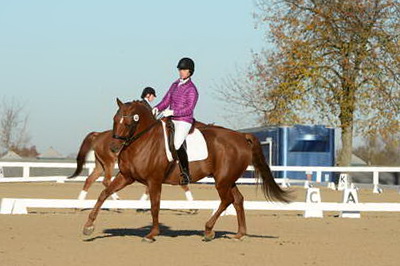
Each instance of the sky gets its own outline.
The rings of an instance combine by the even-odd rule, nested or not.
[[[125,1],[77,0],[61,1],[42,0],[28,1],[10,1],[0,0],[0,97],[15,99],[24,104],[29,117],[29,131],[32,138],[31,142],[41,153],[51,146],[65,155],[76,153],[84,137],[91,131],[104,131],[112,128],[112,118],[117,110],[116,97],[124,101],[139,99],[142,89],[147,86],[155,87],[158,96],[154,103],[159,102],[171,83],[178,78],[176,64],[181,57],[191,57],[196,62],[196,71],[193,78],[200,95],[195,114],[197,120],[229,126],[225,118],[224,103],[216,97],[215,91],[228,75],[236,75],[237,69],[245,68],[251,60],[251,50],[259,51],[265,43],[263,30],[256,29],[253,14],[257,8],[252,0],[232,1],[225,0],[213,1],[208,0],[198,1]]]

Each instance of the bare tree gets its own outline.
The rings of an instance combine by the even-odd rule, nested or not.
[[[274,48],[254,54],[254,59],[244,81],[236,79],[220,92],[228,102],[241,105],[258,114],[263,124],[288,124],[310,122],[322,123],[341,128],[342,149],[339,155],[339,165],[350,165],[354,133],[365,135],[373,133],[385,137],[400,131],[400,2],[396,0],[334,0],[330,1],[314,0],[260,0],[258,4],[259,10],[255,16],[260,26],[265,28],[267,39],[272,43]]]
[[[3,151],[6,150],[21,149],[25,147],[30,141],[30,137],[27,130],[28,119],[28,115],[24,111],[24,105],[13,99],[9,100],[3,97],[0,107],[0,147]]]

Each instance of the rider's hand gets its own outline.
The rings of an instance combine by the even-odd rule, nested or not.
[[[167,109],[162,112],[162,113],[164,117],[174,116],[172,115],[174,114],[173,110],[169,109]]]
[[[152,113],[154,116],[158,116],[159,112],[158,108],[154,107],[152,110]]]

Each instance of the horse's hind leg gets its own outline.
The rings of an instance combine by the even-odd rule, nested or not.
[[[122,189],[126,186],[134,182],[134,179],[130,178],[127,178],[120,173],[116,176],[116,177],[107,188],[104,189],[99,196],[97,201],[94,207],[89,215],[88,219],[84,227],[83,233],[86,235],[90,235],[94,230],[94,222],[102,205],[107,198],[113,193],[118,191]]]
[[[216,187],[218,191],[219,195],[221,199],[221,202],[218,209],[212,216],[206,224],[205,227],[204,241],[210,241],[215,237],[215,233],[212,230],[217,220],[222,213],[224,211],[225,211],[228,206],[234,202],[234,198],[232,193],[231,192],[231,187],[232,186],[224,184],[226,185],[217,184]]]
[[[237,213],[238,227],[238,232],[234,237],[235,239],[242,240],[245,236],[247,232],[246,226],[245,213],[243,204],[244,202],[244,198],[240,191],[239,190],[236,185],[233,186],[231,190],[234,200],[233,204],[235,208]]]
[[[111,163],[104,164],[105,173],[104,175],[103,184],[106,188],[107,187],[110,185],[112,176],[113,176],[114,166],[115,166],[115,162],[114,161]],[[110,196],[115,200],[119,200],[121,198],[116,194],[118,193],[114,193]]]
[[[78,198],[79,200],[83,200],[87,197],[86,196],[88,190],[91,186],[100,176],[103,172],[104,171],[103,167],[100,162],[96,159],[95,162],[95,167],[88,177],[85,181],[83,188]]]

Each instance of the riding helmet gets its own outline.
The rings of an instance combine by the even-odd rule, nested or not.
[[[189,58],[185,57],[186,58],[182,58],[178,63],[177,68],[180,69],[189,69],[192,76],[193,74],[195,69],[195,65],[193,60]]]
[[[144,99],[148,93],[149,94],[154,95],[156,98],[156,93],[154,89],[151,87],[148,87],[144,88],[144,89],[142,93],[141,98]]]

